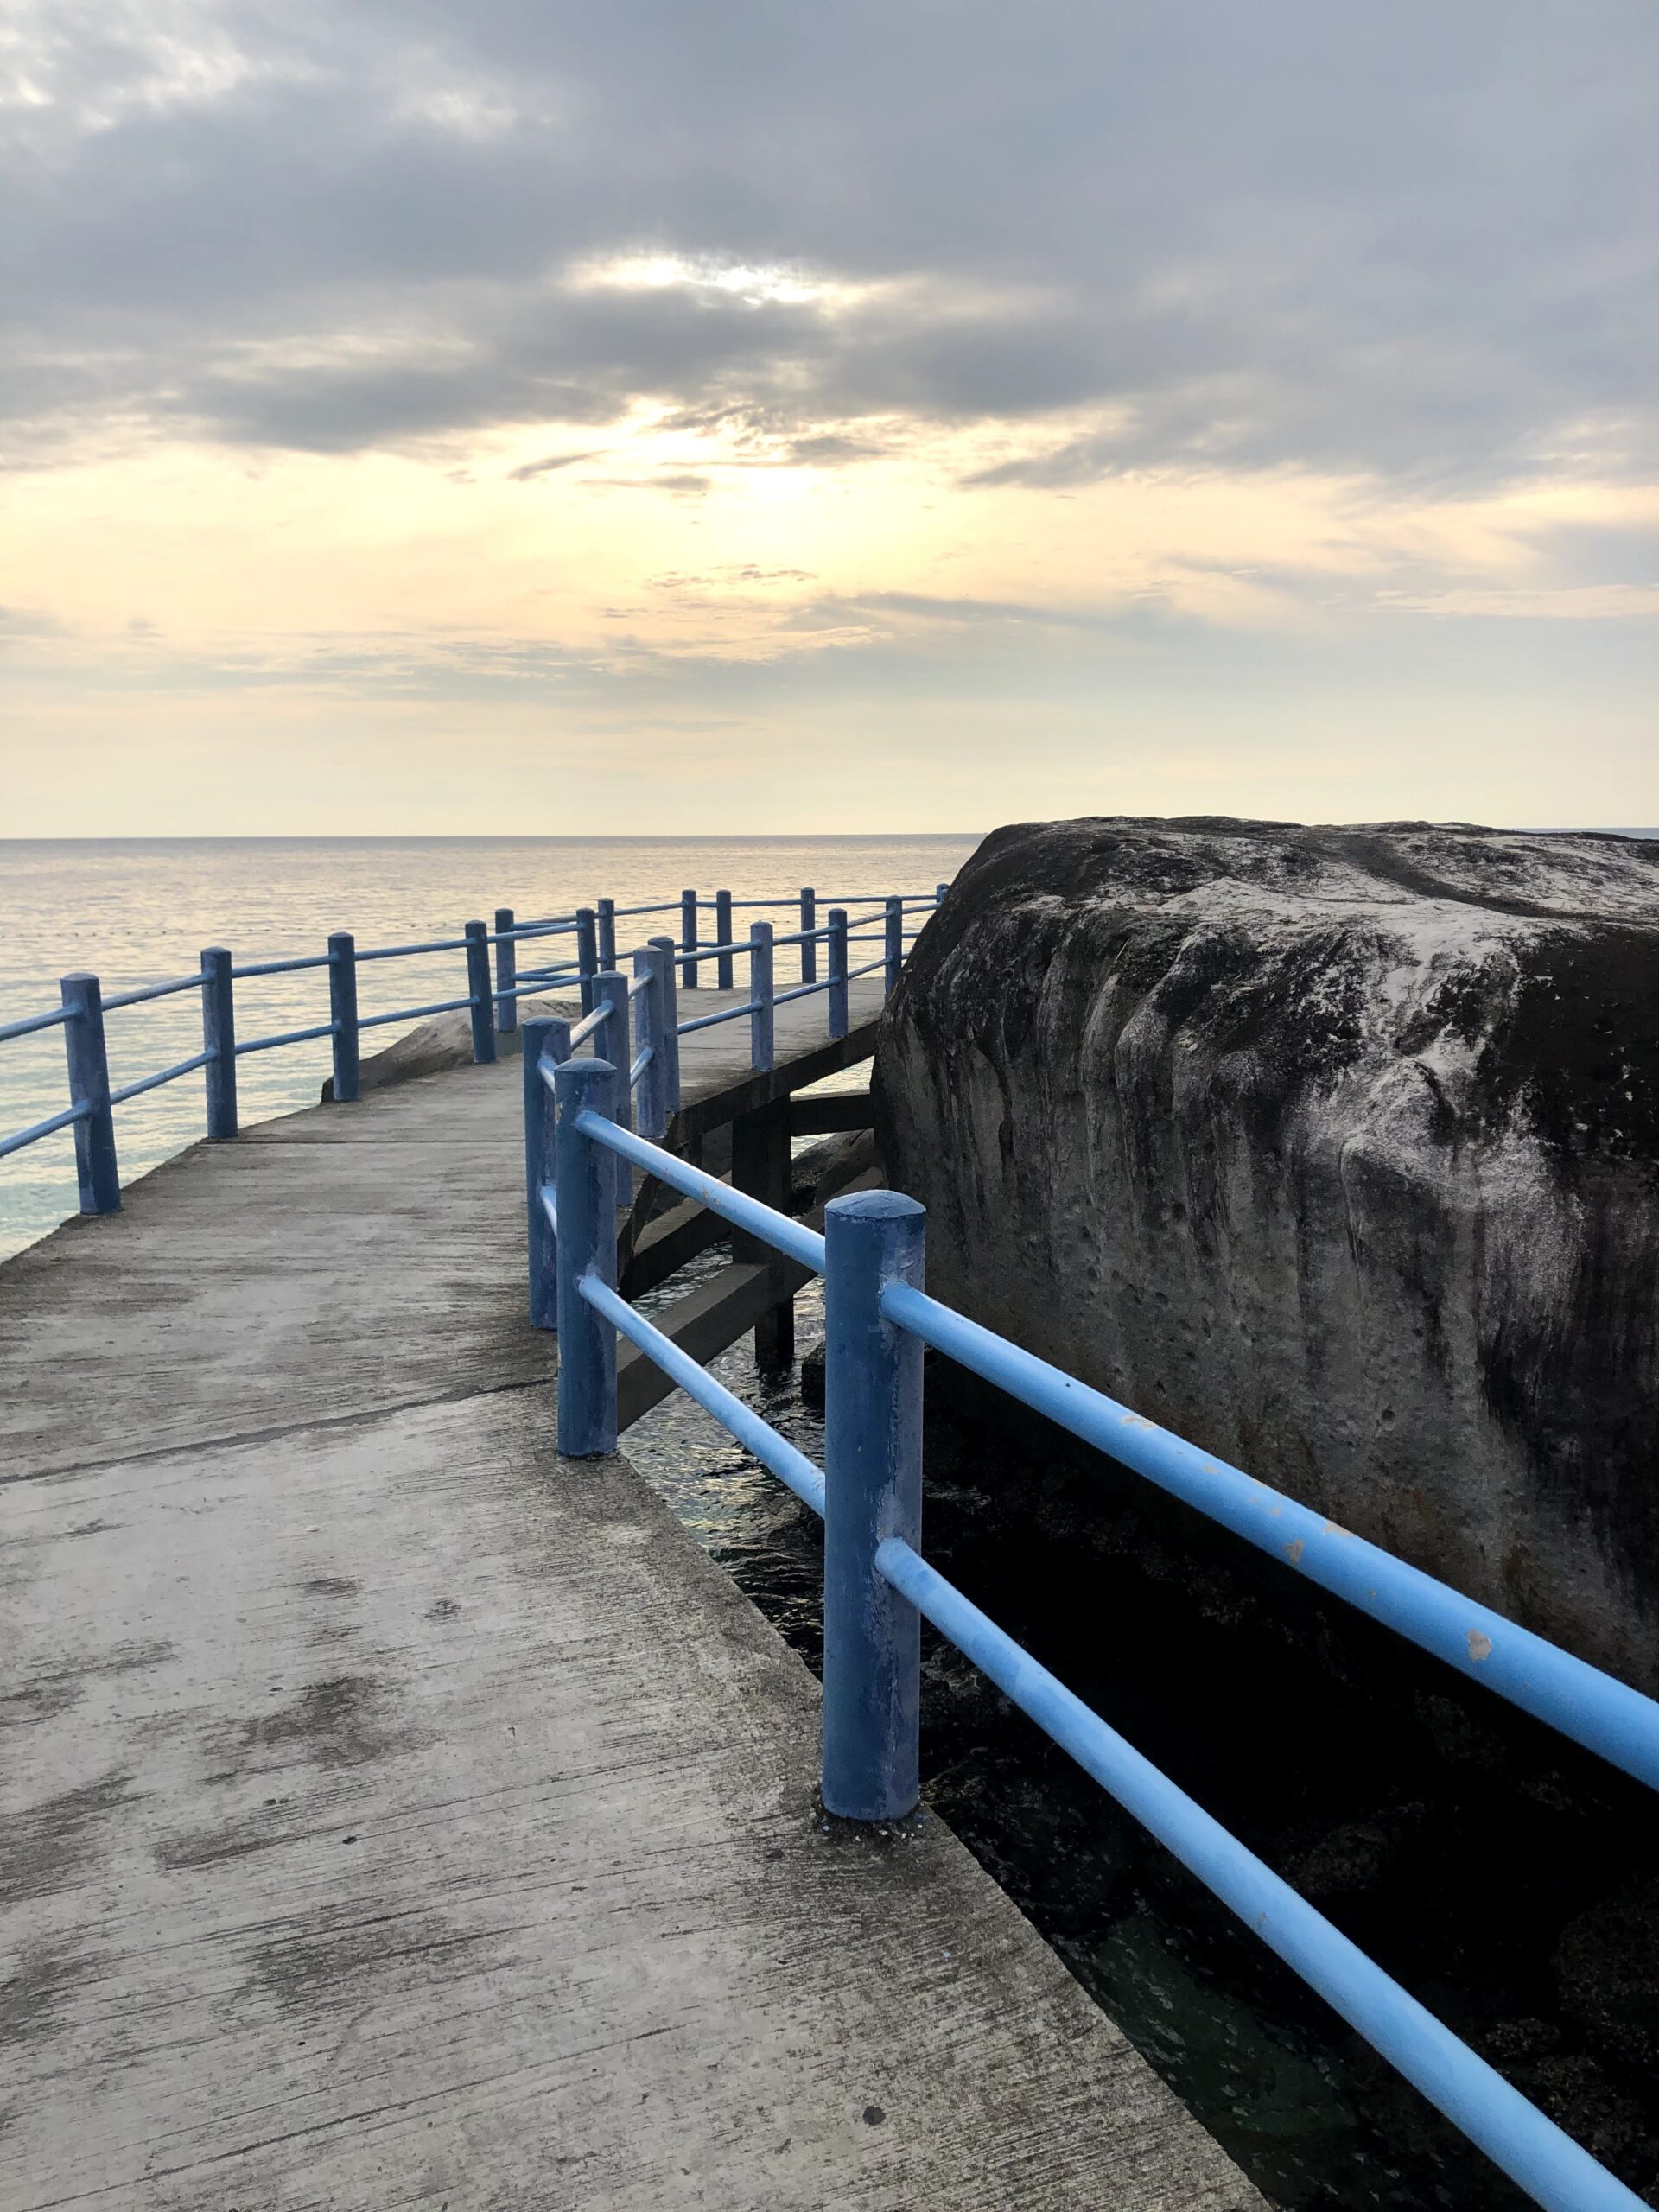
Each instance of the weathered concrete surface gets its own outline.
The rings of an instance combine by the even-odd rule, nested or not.
[[[168,2212],[793,2206],[1244,2208],[1259,2202],[939,1823],[873,1841],[816,1814],[817,1690],[810,1676],[623,1461],[561,1463],[550,1449],[550,1344],[524,1325],[518,1065],[435,1075],[200,1150],[134,1186],[122,1216],[69,1229],[0,1269],[5,1415],[0,1535],[7,1635],[0,1645],[1,2200],[10,2212],[77,2203]]]
[[[1005,830],[982,845],[917,946],[882,1031],[875,1086],[890,1180],[929,1204],[929,1280],[940,1294],[1076,1374],[1650,1691],[1659,1691],[1659,842],[1397,825],[1350,830],[1242,823],[1094,820]]]

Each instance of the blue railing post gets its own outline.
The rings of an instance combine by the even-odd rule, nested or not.
[[[949,883],[940,882],[936,885],[936,904],[943,902],[949,889]]]
[[[679,1055],[676,948],[673,938],[662,935],[648,941],[662,956],[662,994],[664,1072],[664,1092],[666,1112],[670,1117],[679,1111],[681,1103],[680,1060]]]
[[[685,952],[694,952],[698,944],[698,902],[695,889],[683,889],[681,895],[681,945]],[[699,988],[698,968],[695,960],[688,960],[683,964],[683,985],[688,989]]]
[[[200,955],[203,1051],[212,1055],[204,1065],[207,1134],[209,1139],[232,1139],[238,1135],[238,1103],[232,953],[225,948],[204,948]]]
[[[474,1063],[493,1064],[496,1055],[487,926],[480,919],[464,925]]]
[[[719,890],[715,894],[716,944],[728,947],[733,941],[733,903],[730,890]],[[728,951],[719,955],[716,963],[716,987],[723,991],[734,988],[734,965],[732,954]]]
[[[885,903],[884,995],[890,996],[898,985],[904,957],[904,907],[902,898],[890,896]]]
[[[774,1063],[774,992],[772,925],[761,919],[753,924],[750,933],[751,1068],[758,1071],[772,1071]]]
[[[828,990],[829,1035],[835,1039],[845,1039],[849,1028],[848,916],[844,908],[830,909],[826,923],[830,931],[828,942]]]
[[[613,969],[601,969],[594,979],[594,1007],[609,1004],[612,1013],[593,1039],[594,1056],[611,1060],[619,1071],[619,1088],[613,1116],[625,1127],[633,1127],[629,1076],[632,1062],[630,1004],[626,978]]]
[[[639,993],[635,1039],[637,1052],[651,1054],[633,1095],[632,1125],[640,1135],[659,1143],[667,1129],[667,1111],[664,1085],[664,1064],[661,955],[649,945],[636,950],[632,957],[635,979],[645,979],[645,988]]]
[[[333,1099],[334,1103],[354,1103],[359,1099],[359,1039],[355,944],[353,932],[333,932],[327,939],[330,1013],[332,1028]]]
[[[582,1013],[585,1015],[592,1012],[594,1002],[593,982],[599,969],[597,952],[596,918],[594,909],[586,907],[576,910],[576,943]]]
[[[529,1316],[531,1326],[554,1332],[557,1323],[556,1238],[543,1201],[543,1192],[552,1192],[556,1179],[555,1102],[543,1072],[543,1064],[555,1067],[570,1058],[569,1022],[557,1019],[534,1019],[523,1024],[523,1088],[524,1118]]]
[[[625,1077],[606,1059],[575,1058],[563,1063],[556,1071],[558,1373],[557,1382],[557,1447],[562,1455],[581,1457],[613,1452],[617,1439],[616,1331],[580,1295],[580,1280],[588,1273],[613,1289],[616,1281],[616,1157],[585,1137],[575,1124],[584,1109],[610,1117]]]
[[[99,981],[96,976],[81,973],[63,976],[60,984],[61,1003],[79,1007],[63,1025],[71,1104],[86,1104],[88,1112],[73,1125],[80,1212],[90,1215],[108,1213],[120,1207],[120,1185],[116,1153]]]
[[[601,898],[597,902],[596,913],[598,963],[601,971],[614,971],[617,965],[614,900],[608,898]]]
[[[514,994],[517,982],[516,940],[510,934],[514,926],[514,914],[512,909],[498,908],[494,914],[496,990],[495,1022],[499,1033],[511,1033],[518,1028],[518,1001]]]
[[[817,979],[817,945],[810,934],[816,930],[816,892],[811,887],[803,887],[800,893],[800,930],[804,933],[800,951],[800,980],[804,984],[816,982]]]
[[[899,1819],[913,1809],[918,1797],[919,1615],[876,1571],[875,1549],[889,1535],[919,1548],[921,1525],[923,1348],[920,1339],[884,1320],[878,1306],[881,1291],[891,1281],[923,1285],[925,1211],[918,1202],[897,1192],[869,1192],[833,1199],[825,1211],[825,1541],[822,1791],[826,1808],[846,1818]]]

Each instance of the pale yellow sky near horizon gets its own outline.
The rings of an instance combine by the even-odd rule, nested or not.
[[[1581,480],[1430,504],[1391,495],[1386,485],[1308,473],[1151,473],[1064,491],[962,483],[1008,452],[1004,431],[936,433],[855,468],[773,465],[645,419],[578,448],[587,458],[522,480],[513,474],[573,442],[553,425],[496,435],[464,453],[251,455],[163,442],[12,478],[0,600],[37,618],[14,664],[3,834],[169,834],[591,828],[620,804],[635,829],[930,829],[1033,812],[1217,810],[1316,817],[1637,820],[1659,817],[1659,785],[1639,697],[1599,702],[1594,760],[1563,757],[1559,703],[1426,678],[1419,689],[1365,680],[1390,631],[1617,625],[1659,614],[1659,588],[1560,585],[1548,572],[1553,531],[1659,526],[1659,492]],[[1112,630],[1143,613],[1217,644],[1315,671],[1262,697],[1173,669],[1168,644]],[[952,652],[996,671],[978,697],[948,682]],[[925,696],[902,680],[918,655],[934,673]],[[1494,752],[1525,779],[1522,795],[1493,777]],[[1022,728],[1021,670],[1044,726]]]

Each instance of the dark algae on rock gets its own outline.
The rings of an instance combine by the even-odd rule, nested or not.
[[[1145,1414],[1651,1693],[1659,1679],[1659,842],[1409,824],[1331,830],[1237,821],[1101,819],[1008,828],[986,840],[923,935],[884,1021],[875,1080],[889,1179],[929,1205],[929,1283],[940,1295]]]

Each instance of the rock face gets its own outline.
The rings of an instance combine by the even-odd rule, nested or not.
[[[920,939],[885,1020],[876,1063],[878,1130],[891,1183],[928,1204],[929,1287],[955,1305],[1198,1443],[1650,1692],[1659,1692],[1659,841],[1401,824],[1332,830],[1222,820],[1095,820],[1007,828],[983,843]]]

